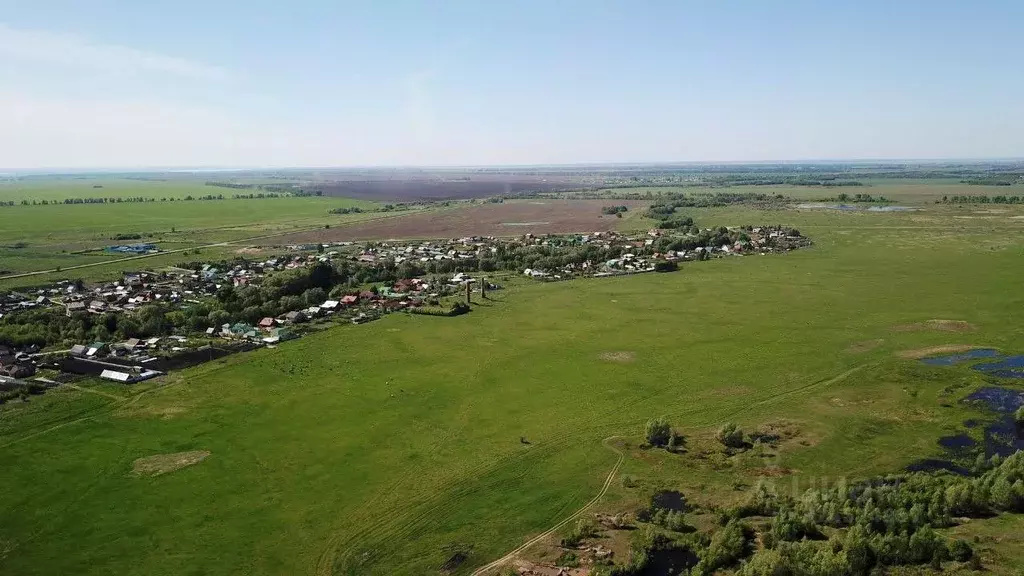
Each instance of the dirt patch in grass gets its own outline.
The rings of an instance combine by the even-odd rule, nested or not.
[[[552,564],[537,563],[526,560],[519,559],[514,561],[513,566],[517,574],[533,576],[585,576],[590,573],[587,568],[578,567],[574,568],[562,567]]]
[[[909,359],[919,359],[938,354],[948,354],[959,353],[981,348],[987,348],[986,346],[955,344],[946,344],[916,349],[904,350],[896,353],[900,358]]]
[[[858,354],[867,352],[876,348],[885,341],[882,339],[875,339],[873,340],[867,340],[850,344],[845,350],[845,352],[853,354]]]
[[[753,469],[751,473],[756,476],[763,477],[781,477],[793,474],[795,470],[788,468],[771,466],[769,467],[765,467]]]
[[[801,428],[795,421],[781,419],[763,424],[749,434],[754,439],[759,439],[766,444],[775,444],[796,438],[801,435]]]
[[[163,407],[151,406],[145,407],[136,407],[120,410],[114,413],[116,416],[125,417],[157,417],[161,419],[171,419],[187,412],[188,409],[178,406],[165,406]]]
[[[735,385],[733,386],[725,386],[711,390],[711,395],[716,396],[722,396],[726,397],[731,396],[739,396],[753,393],[749,387],[741,385]]]
[[[458,570],[461,565],[468,559],[473,548],[472,544],[452,543],[441,548],[445,553],[450,554],[445,562],[439,568],[440,574],[449,574]]]
[[[599,358],[605,361],[621,363],[629,363],[635,361],[635,353],[631,351],[614,351],[610,352],[600,353]]]
[[[893,326],[893,331],[902,332],[923,331],[930,330],[934,331],[957,332],[975,331],[977,327],[965,321],[955,320],[951,320],[931,319],[923,322]]]
[[[156,455],[137,459],[133,462],[133,474],[140,476],[157,476],[175,471],[199,463],[210,455],[210,451],[199,450],[167,454]]]

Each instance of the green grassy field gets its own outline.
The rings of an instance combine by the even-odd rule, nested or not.
[[[125,255],[103,253],[102,247],[123,243],[154,242],[164,251],[182,250],[219,243],[233,242],[366,219],[385,217],[389,215],[371,212],[341,215],[328,213],[332,208],[357,206],[368,210],[376,207],[376,203],[338,198],[304,197],[285,198],[76,205],[47,205],[3,207],[0,211],[0,276],[121,260]],[[84,269],[80,272],[0,280],[0,288],[38,285],[54,279],[82,277],[88,280],[107,278],[110,271],[123,270],[123,263]],[[165,265],[186,260],[180,255],[169,254],[146,260]],[[143,238],[136,240],[115,240],[117,234],[141,234]]]
[[[165,180],[120,178],[108,176],[80,176],[82,177],[44,178],[14,181],[0,181],[0,200],[56,201],[61,203],[64,199],[133,197],[156,198],[173,198],[180,199],[190,195],[194,197],[222,194],[229,197],[233,194],[248,194],[259,190],[237,189],[211,186],[207,186],[197,178],[183,178]],[[210,174],[210,180],[227,180],[231,178]]]
[[[899,351],[943,344],[977,344],[1024,352],[1021,221],[1013,211],[996,215],[946,208],[917,213],[881,214],[713,209],[691,211],[700,225],[778,223],[794,224],[817,242],[814,247],[783,255],[733,258],[683,266],[680,273],[541,284],[517,281],[466,316],[451,318],[396,315],[368,325],[335,328],[284,345],[193,368],[119,398],[71,389],[0,409],[0,572],[7,574],[436,574],[455,546],[471,552],[456,574],[467,574],[558,521],[595,496],[616,459],[602,439],[636,446],[646,419],[664,414],[697,446],[726,420],[750,427],[784,419],[798,429],[800,441],[782,451],[773,464],[791,471],[782,481],[808,485],[825,477],[859,477],[892,471],[938,451],[936,441],[970,413],[955,401],[983,380],[969,370],[928,367],[896,356]],[[742,495],[735,485],[754,482],[753,462],[706,462],[629,448],[620,474],[636,478],[640,488],[626,488],[617,477],[599,507],[612,510],[635,501],[646,486],[677,486],[696,499],[729,501]],[[134,459],[189,450],[208,450],[211,456],[197,465],[152,478],[132,475]],[[931,319],[964,320],[975,328],[965,332],[893,329]]]
[[[59,246],[70,250],[109,244],[113,236],[120,233],[154,233],[171,240],[220,241],[242,238],[278,228],[306,227],[327,222],[340,222],[345,220],[344,216],[328,214],[331,208],[358,206],[371,209],[374,203],[332,198],[288,198],[195,201],[79,205],[13,206],[0,211],[0,242],[7,244],[24,241],[30,245]]]

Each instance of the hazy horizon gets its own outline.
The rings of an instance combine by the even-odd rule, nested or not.
[[[692,167],[729,165],[744,166],[828,165],[833,164],[857,166],[881,166],[894,163],[907,165],[960,164],[1014,164],[1024,162],[1024,157],[987,158],[853,158],[713,161],[589,162],[554,164],[503,164],[397,165],[269,166],[105,166],[78,168],[48,167],[30,168],[0,167],[0,176],[28,176],[95,174],[202,173],[278,171],[307,171],[412,170],[437,171],[495,169],[507,170],[549,168],[553,169],[570,168],[635,167]]]
[[[982,161],[1024,159],[1024,111],[1016,101],[1024,82],[1014,71],[1024,43],[1015,23],[1024,21],[1024,5],[1004,0],[973,5],[915,0],[896,4],[873,0],[847,6],[810,2],[587,2],[488,4],[465,2],[330,3],[316,0],[297,6],[186,2],[118,5],[61,1],[6,6],[0,21],[0,172],[143,171],[224,167],[233,169],[447,167],[632,164],[941,161]]]

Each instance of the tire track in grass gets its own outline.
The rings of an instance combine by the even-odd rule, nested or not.
[[[106,392],[86,387],[79,386],[74,384],[64,384],[69,388],[88,393],[103,396],[110,399],[114,400],[115,402],[119,402],[123,401],[126,397],[119,396]]]
[[[602,489],[596,497],[576,512],[543,533],[525,543],[508,554],[474,571],[470,576],[481,576],[488,571],[499,567],[558,530],[590,509],[607,491],[626,454],[606,443],[617,436],[612,436],[603,441],[604,445],[619,454],[619,458],[606,480]],[[740,414],[750,409],[762,406],[787,398],[796,394],[803,393],[840,382],[855,373],[874,364],[861,364],[832,377],[818,380],[806,385],[780,392],[736,410],[730,417]]]
[[[480,576],[491,570],[501,566],[539,542],[545,539],[569,523],[582,515],[599,502],[602,497],[606,494],[619,468],[624,460],[625,452],[608,443],[618,436],[611,436],[602,441],[603,445],[617,454],[618,458],[609,472],[601,489],[596,496],[578,510],[544,532],[532,538],[504,556],[472,572],[471,576]]]
[[[556,436],[526,451],[513,451],[494,460],[485,461],[459,472],[460,479],[452,481],[448,490],[436,490],[435,495],[420,503],[421,510],[398,526],[380,520],[399,512],[402,504],[397,502],[385,510],[375,505],[383,498],[394,493],[395,489],[415,479],[411,474],[381,490],[352,515],[347,516],[346,525],[359,524],[359,520],[365,517],[368,525],[354,534],[346,536],[338,533],[328,539],[324,551],[317,559],[314,573],[320,576],[331,576],[339,563],[351,558],[368,544],[400,534],[409,534],[424,517],[432,516],[444,509],[442,504],[430,504],[443,499],[453,502],[453,497],[467,496],[481,489],[477,479],[502,467],[511,464],[515,459],[548,455],[580,438],[581,433],[620,430],[627,425],[618,421],[604,424],[585,426],[567,426],[573,433]],[[595,416],[579,418],[586,422],[601,421],[608,417],[620,414],[624,408],[642,404],[659,396],[660,392],[636,398]]]
[[[331,574],[342,562],[352,559],[355,554],[365,550],[376,542],[385,541],[401,541],[421,530],[424,522],[446,513],[455,511],[459,502],[482,490],[489,489],[488,485],[479,483],[476,477],[467,476],[468,479],[457,480],[451,488],[436,491],[436,496],[423,503],[413,515],[404,519],[400,525],[379,523],[350,538],[344,542],[345,551],[340,554],[325,554],[317,570],[324,570],[323,574]],[[535,449],[517,455],[545,457],[557,452],[574,439],[567,437],[546,444],[541,455]],[[371,559],[378,562],[390,555],[386,553],[363,558],[357,563],[364,564]],[[486,467],[490,469],[497,469],[503,464],[511,464],[512,458],[505,458]],[[528,467],[522,465],[516,477],[528,476],[530,472]],[[330,562],[326,561],[328,557],[334,558]]]
[[[453,502],[481,489],[477,479],[520,459],[544,456],[561,448],[566,440],[556,439],[525,451],[511,452],[494,460],[487,461],[458,472],[460,477],[433,491],[434,495],[419,503],[417,512],[401,520],[401,524],[389,523],[380,519],[398,516],[404,506],[402,502],[394,502],[387,510],[373,505],[384,496],[393,494],[393,489],[406,483],[402,481],[391,484],[347,519],[347,525],[359,524],[360,519],[366,518],[366,527],[353,534],[347,535],[339,533],[329,539],[325,549],[318,559],[315,573],[321,576],[330,576],[338,565],[362,551],[368,544],[390,539],[397,534],[412,532],[424,518],[435,516]],[[409,480],[415,479],[412,475],[407,475]]]
[[[806,385],[780,392],[758,401],[745,405],[734,412],[726,418],[731,418],[754,408],[760,407],[777,401],[782,400],[797,394],[809,392],[819,388],[826,387],[839,382],[859,371],[865,368],[876,365],[878,363],[868,363],[856,366],[830,378],[821,379]]]
[[[346,538],[340,535],[333,539],[317,562],[316,573],[323,576],[331,575],[345,562],[377,542],[385,540],[399,540],[414,533],[421,528],[424,520],[435,517],[444,512],[454,509],[461,500],[488,487],[478,481],[479,477],[494,471],[503,466],[511,465],[515,459],[529,457],[548,457],[578,440],[582,434],[623,428],[625,423],[614,422],[598,425],[569,427],[575,430],[575,434],[564,434],[524,452],[515,452],[495,460],[474,467],[468,472],[460,472],[461,479],[451,482],[448,489],[435,490],[435,495],[420,503],[418,511],[406,518],[402,519],[400,524],[379,522],[378,518],[387,517],[389,512],[397,512],[401,505],[393,505],[388,511],[374,509],[370,526]],[[356,519],[349,517],[349,524],[359,523]],[[528,470],[524,467],[519,476],[528,474]],[[621,437],[613,435],[604,441]],[[363,562],[376,558],[368,557]]]
[[[573,426],[567,424],[566,429],[571,429],[574,433],[558,435],[527,451],[511,452],[494,460],[486,461],[459,472],[461,478],[451,481],[449,490],[436,490],[433,496],[421,502],[420,506],[429,508],[428,512],[418,512],[398,525],[380,521],[381,518],[393,517],[401,511],[402,503],[396,503],[385,509],[378,508],[376,504],[396,489],[414,479],[412,474],[379,490],[374,497],[345,519],[347,525],[358,525],[365,519],[366,527],[348,536],[338,533],[327,540],[324,551],[317,559],[314,573],[320,576],[329,576],[335,573],[336,567],[373,543],[392,538],[397,534],[407,534],[413,531],[422,518],[443,509],[442,504],[430,504],[446,498],[451,502],[453,496],[467,496],[482,488],[475,480],[519,458],[541,456],[538,450],[548,455],[579,439],[583,434],[619,431],[630,426],[633,418],[608,420],[622,415],[626,409],[640,406],[663,395],[668,390],[659,390],[624,402],[599,414],[578,418],[587,424]],[[699,412],[699,407],[683,412],[687,414]],[[594,425],[595,421],[606,423]]]
[[[141,392],[132,396],[120,397],[106,393],[72,385],[70,387],[82,392],[90,392],[115,399],[109,403],[97,408],[90,414],[57,424],[40,431],[17,438],[0,445],[0,450],[74,424],[90,420],[111,414],[121,408],[133,406],[143,397],[153,392],[165,390],[182,382],[182,378]]]

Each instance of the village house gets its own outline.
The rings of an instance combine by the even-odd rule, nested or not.
[[[300,310],[296,311],[292,311],[288,312],[284,315],[284,320],[289,323],[298,323],[305,322],[307,318],[304,312]]]
[[[72,301],[65,304],[66,315],[69,317],[78,312],[86,312],[86,304],[81,301]]]

